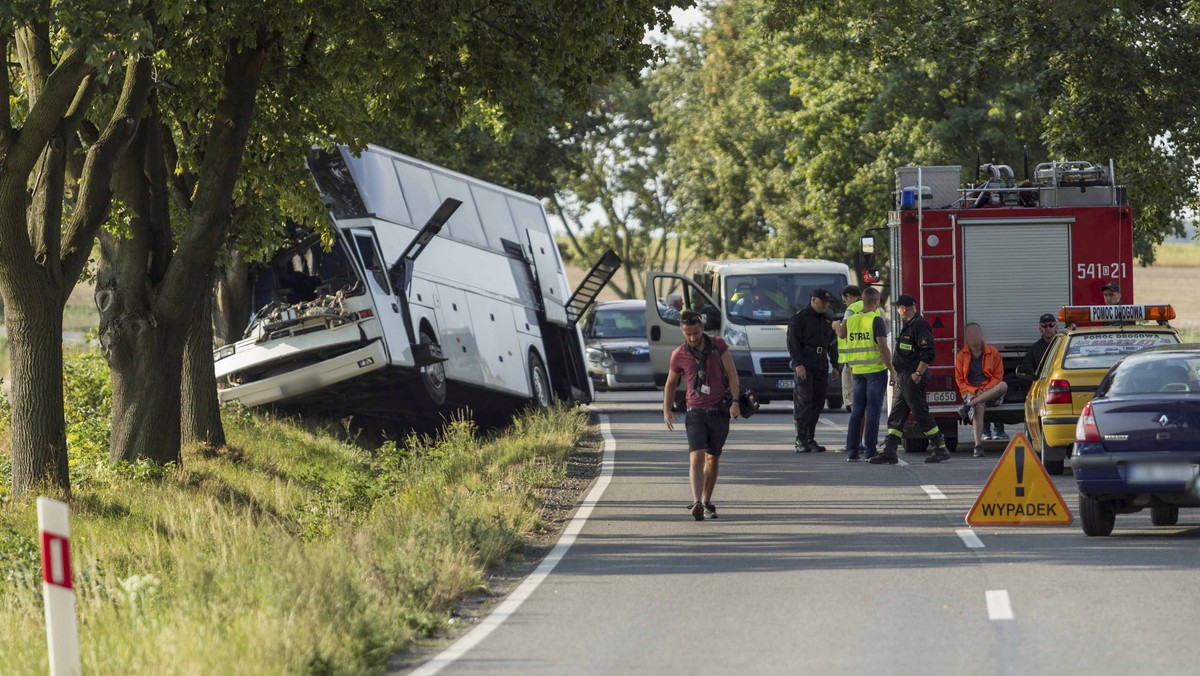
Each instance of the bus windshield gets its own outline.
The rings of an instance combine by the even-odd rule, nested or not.
[[[725,282],[725,308],[730,322],[736,324],[786,324],[793,314],[807,305],[813,290],[822,288],[830,292],[836,299],[829,304],[828,314],[832,316],[845,312],[845,307],[839,296],[842,287],[847,283],[845,276],[834,273],[779,273],[744,275],[730,275]]]

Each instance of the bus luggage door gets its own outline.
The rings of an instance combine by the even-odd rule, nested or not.
[[[564,274],[559,270],[557,244],[545,233],[527,229],[527,235],[537,278],[537,282],[542,298],[543,312],[546,320],[559,325],[566,326],[570,325],[567,313],[566,304],[568,300],[563,282]]]

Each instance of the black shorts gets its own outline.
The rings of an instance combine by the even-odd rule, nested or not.
[[[730,425],[730,420],[728,410],[720,409],[690,409],[686,412],[685,423],[689,450],[704,450],[709,455],[720,456],[728,436]]]

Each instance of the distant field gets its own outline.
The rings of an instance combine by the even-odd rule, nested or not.
[[[1170,242],[1159,245],[1156,249],[1156,255],[1155,266],[1170,267],[1195,267],[1200,266],[1200,242],[1194,241],[1190,242]]]
[[[1200,294],[1196,293],[1200,286],[1200,266],[1187,268],[1156,265],[1148,268],[1134,267],[1134,281],[1137,302],[1152,303],[1166,302],[1174,306],[1177,318],[1172,324],[1182,332],[1190,335],[1192,339],[1200,340]]]

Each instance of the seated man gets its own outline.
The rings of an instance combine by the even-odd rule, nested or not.
[[[965,327],[965,346],[957,353],[955,361],[955,380],[965,402],[959,410],[960,417],[973,426],[975,446],[974,457],[984,457],[983,441],[985,407],[1002,403],[1007,387],[1003,380],[1004,372],[1002,359],[997,349],[984,342],[983,333],[979,324],[972,322]]]
[[[665,307],[660,307],[660,315],[664,320],[678,323],[684,304],[682,296],[678,293],[671,293],[666,297]]]

